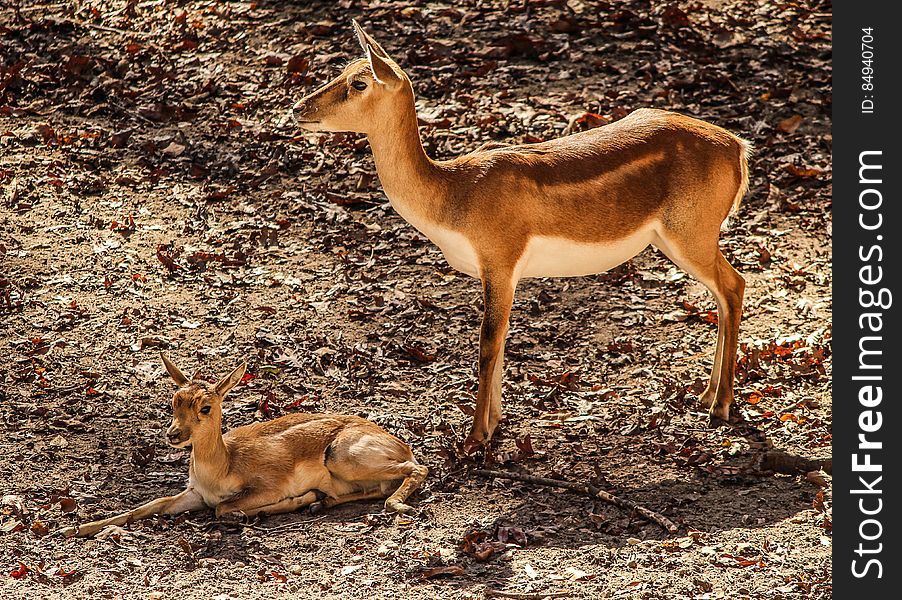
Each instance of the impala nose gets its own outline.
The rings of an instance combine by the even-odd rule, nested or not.
[[[178,429],[171,429],[167,431],[167,437],[170,443],[178,443],[181,439],[181,431]]]

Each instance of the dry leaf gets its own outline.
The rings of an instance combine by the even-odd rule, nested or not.
[[[790,134],[794,133],[799,127],[803,121],[803,117],[797,114],[780,121],[777,127],[778,130],[785,133]]]
[[[425,579],[430,579],[441,576],[457,576],[464,575],[465,571],[463,567],[458,565],[451,565],[449,566],[437,567],[426,570],[422,572],[422,577]]]

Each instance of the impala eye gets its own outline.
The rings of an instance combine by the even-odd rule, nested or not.
[[[207,415],[209,414],[211,410],[211,406],[210,405],[206,405],[200,409],[200,413],[203,414]]]
[[[355,89],[359,91],[364,91],[367,87],[367,83],[364,81],[360,80],[356,80],[351,83],[351,86]]]

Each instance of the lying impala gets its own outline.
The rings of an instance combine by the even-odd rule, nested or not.
[[[277,419],[236,428],[222,435],[222,402],[227,392],[241,380],[246,368],[244,363],[215,385],[187,378],[164,354],[162,359],[169,374],[179,387],[172,400],[173,418],[167,433],[169,444],[178,448],[192,446],[187,489],[176,495],[156,499],[128,512],[109,518],[61,530],[65,536],[88,537],[110,525],[121,525],[158,514],[174,514],[214,507],[217,516],[233,514],[250,516],[291,512],[303,507],[325,508],[353,501],[385,498],[385,509],[403,513],[413,511],[404,501],[423,483],[428,469],[417,463],[408,446],[370,421],[354,416],[323,414],[290,414]]]
[[[715,297],[718,314],[718,335],[710,383],[700,399],[712,416],[727,420],[733,396],[735,358],[745,281],[723,256],[718,245],[720,227],[748,189],[748,143],[721,128],[696,119],[661,110],[641,109],[610,125],[542,143],[496,147],[495,143],[453,160],[436,162],[426,155],[419,136],[413,89],[409,78],[378,43],[354,22],[355,31],[367,57],[352,62],[337,78],[300,100],[292,109],[301,127],[314,131],[347,131],[367,134],[379,177],[394,210],[440,248],[451,267],[482,280],[485,311],[480,332],[478,391],[474,421],[464,447],[470,452],[491,438],[501,416],[501,377],[504,345],[515,288],[520,278],[574,276],[598,273],[617,266],[652,244],[707,287]]]

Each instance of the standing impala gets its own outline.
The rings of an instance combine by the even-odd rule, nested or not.
[[[355,31],[367,57],[351,62],[337,78],[300,100],[292,110],[301,127],[313,131],[349,131],[367,134],[384,191],[397,212],[441,249],[450,266],[483,281],[484,311],[479,344],[479,385],[473,425],[464,446],[468,453],[490,439],[500,419],[503,350],[515,288],[520,278],[576,276],[598,273],[618,266],[652,244],[714,293],[718,313],[718,336],[710,383],[700,399],[712,416],[726,420],[733,397],[734,368],[745,281],[723,256],[718,245],[720,227],[748,189],[748,143],[719,127],[671,112],[643,108],[610,125],[542,143],[485,148],[446,162],[429,159],[421,144],[411,81],[380,45],[354,21]]]

